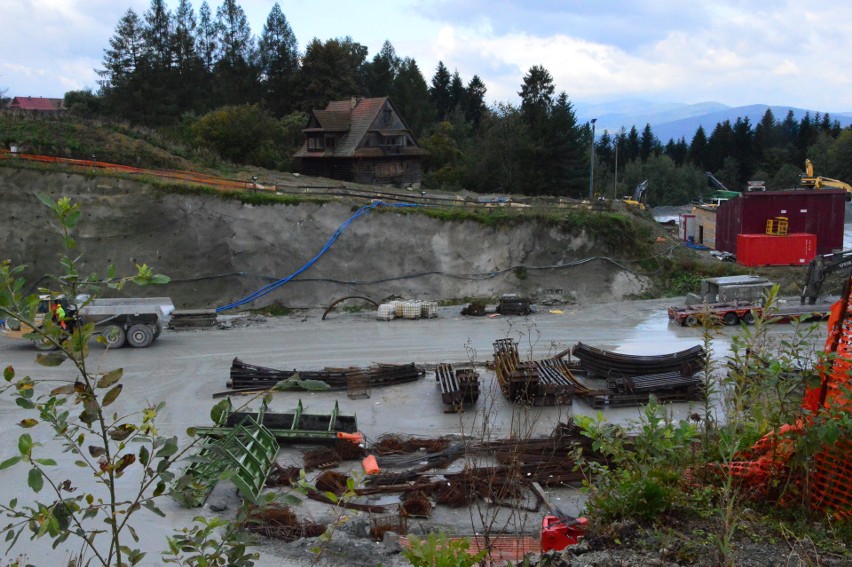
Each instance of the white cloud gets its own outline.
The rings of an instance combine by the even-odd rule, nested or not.
[[[487,100],[517,102],[522,79],[532,65],[543,65],[552,74],[557,90],[567,92],[571,100],[589,102],[620,99],[691,102],[715,100],[729,104],[785,104],[828,111],[852,110],[847,54],[852,52],[852,36],[846,31],[852,18],[852,4],[846,0],[825,0],[808,4],[787,0],[718,0],[688,4],[666,0],[609,0],[605,2],[569,2],[548,0],[373,0],[368,4],[342,0],[324,0],[321,11],[313,3],[280,3],[302,47],[315,36],[323,40],[346,35],[369,47],[371,58],[388,38],[400,56],[415,58],[428,84],[439,60],[467,81],[478,74],[488,88]],[[68,87],[95,86],[95,71],[122,15],[131,7],[142,17],[151,0],[0,0],[0,54],[0,88],[34,95],[61,96]],[[272,3],[267,0],[237,0],[248,16],[254,35],[260,35]],[[221,0],[207,0],[214,12]],[[166,0],[170,9],[175,9],[179,0]],[[832,88],[815,88],[816,83],[831,84]],[[201,0],[192,0],[197,14]]]
[[[775,75],[782,76],[795,76],[797,77],[801,75],[801,72],[798,66],[795,62],[788,60],[784,60],[779,64],[774,67],[773,72]]]

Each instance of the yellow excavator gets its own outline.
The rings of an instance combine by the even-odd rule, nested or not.
[[[846,201],[852,201],[852,186],[842,181],[830,178],[814,175],[814,168],[812,163],[809,159],[805,159],[805,173],[800,180],[800,187],[808,189],[841,189],[846,191]]]
[[[648,180],[645,180],[636,186],[632,195],[623,197],[622,201],[630,207],[634,207],[643,211],[647,208],[647,200]]]

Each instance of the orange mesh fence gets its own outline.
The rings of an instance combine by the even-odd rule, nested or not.
[[[43,163],[63,164],[83,168],[94,168],[129,174],[148,175],[168,179],[173,179],[215,187],[220,189],[229,190],[268,189],[250,181],[222,178],[200,173],[171,170],[162,170],[146,169],[100,161],[68,158],[21,153],[13,153],[7,150],[0,150],[0,159],[18,159]]]
[[[733,477],[738,486],[742,487],[753,497],[768,497],[780,480],[786,477],[789,472],[788,468],[785,464],[792,456],[794,445],[791,435],[798,433],[800,429],[794,426],[785,425],[761,438],[749,449],[739,452],[736,457],[742,460],[729,462],[721,467]]]
[[[852,411],[852,401],[847,397],[852,381],[849,374],[852,369],[852,303],[847,296],[846,301],[840,301],[833,306],[829,325],[829,334],[826,344],[826,351],[837,353],[829,372],[824,372],[821,387],[806,392],[804,407],[816,411],[826,408],[839,409],[845,411]],[[813,508],[820,511],[831,512],[836,518],[852,518],[852,462],[849,458],[852,453],[852,440],[843,437],[837,443],[827,446],[814,457],[814,468],[811,487],[811,499]]]
[[[828,447],[815,456],[811,490],[812,506],[815,510],[832,513],[837,519],[845,519],[852,518],[852,462],[849,458],[852,453],[852,442],[847,439]]]
[[[829,333],[824,350],[833,357],[823,362],[820,367],[821,385],[806,391],[802,407],[814,414],[829,408],[852,412],[852,401],[848,397],[848,387],[852,385],[852,304],[847,294],[846,299],[832,306],[828,324]],[[720,466],[741,486],[747,489],[754,497],[767,497],[778,482],[789,477],[790,472],[785,465],[793,455],[794,445],[791,435],[802,432],[808,423],[793,425],[786,425],[764,436],[748,450],[736,455],[740,460]],[[852,451],[852,440],[842,438],[837,443],[826,446],[814,456],[813,471],[810,480],[810,505],[814,510],[832,513],[836,518],[852,518],[852,460],[848,459]]]

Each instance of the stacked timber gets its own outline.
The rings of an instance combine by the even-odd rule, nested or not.
[[[328,368],[316,371],[281,370],[245,363],[237,357],[232,362],[230,373],[230,380],[226,383],[227,387],[237,390],[256,390],[272,388],[281,381],[291,378],[296,375],[303,380],[316,380],[326,383],[333,390],[346,390],[355,382],[366,388],[404,383],[418,380],[425,373],[413,363],[403,364],[379,364],[366,368],[349,367],[345,368]]]
[[[439,388],[445,413],[460,412],[476,404],[480,393],[479,384],[479,373],[471,368],[461,368],[455,369],[451,364],[441,363],[436,366],[436,381]]]
[[[571,404],[575,390],[575,381],[566,365],[541,361],[520,361],[516,343],[509,338],[496,340],[493,344],[495,369],[499,386],[504,396],[512,402],[539,406],[550,405],[564,405]]]

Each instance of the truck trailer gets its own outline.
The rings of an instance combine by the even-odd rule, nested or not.
[[[87,296],[78,296],[74,301],[70,301],[63,295],[56,296],[42,295],[33,322],[35,328],[24,322],[14,318],[7,318],[3,327],[3,334],[9,338],[33,340],[37,348],[44,350],[52,350],[56,346],[51,340],[32,338],[32,333],[43,325],[47,317],[55,317],[58,306],[65,315],[61,321],[55,321],[68,333],[72,332],[75,325],[90,323],[94,324],[96,334],[104,337],[108,348],[118,348],[127,345],[137,348],[149,347],[160,335],[175,308],[170,298],[163,297],[145,298],[105,298],[91,299]]]

